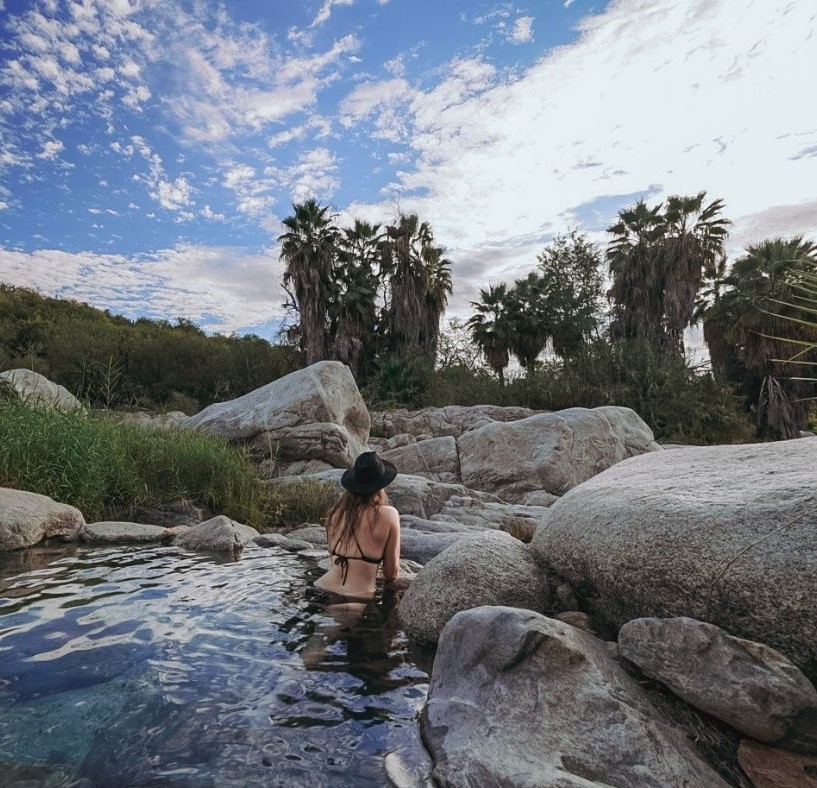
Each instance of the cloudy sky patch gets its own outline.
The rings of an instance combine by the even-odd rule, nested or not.
[[[240,331],[276,323],[284,298],[276,238],[293,201],[314,197],[333,206],[343,219],[391,220],[398,210],[420,212],[454,261],[452,314],[466,315],[480,287],[523,275],[550,237],[578,226],[601,243],[618,210],[641,197],[657,202],[668,194],[706,191],[725,200],[733,253],[770,235],[817,237],[817,114],[801,83],[817,66],[817,10],[811,0],[574,0],[524,5],[485,1],[417,4],[408,0],[316,0],[272,6],[231,1],[8,0],[0,24],[0,280],[86,301],[127,314],[205,320],[209,330]]]

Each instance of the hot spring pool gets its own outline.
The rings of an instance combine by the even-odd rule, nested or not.
[[[171,547],[35,548],[24,553],[0,554],[0,782],[5,786],[389,786],[384,757],[393,752],[409,773],[424,767],[416,717],[425,700],[431,656],[410,646],[396,619],[396,597],[382,594],[358,620],[329,615],[324,597],[310,586],[320,571],[314,563],[279,550],[251,546],[233,563]]]

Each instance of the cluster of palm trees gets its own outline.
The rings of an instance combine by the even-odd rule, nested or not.
[[[817,245],[799,238],[769,240],[748,248],[727,273],[726,243],[730,221],[722,215],[724,204],[720,199],[707,202],[705,191],[693,196],[672,196],[651,208],[643,200],[619,212],[618,221],[607,229],[610,237],[605,253],[609,286],[606,315],[602,301],[601,258],[593,245],[575,232],[555,240],[539,257],[539,267],[512,285],[490,285],[480,291],[480,301],[472,303],[476,313],[466,322],[472,338],[501,382],[512,355],[530,376],[542,352],[548,348],[553,357],[568,364],[593,342],[626,343],[677,359],[685,358],[684,333],[689,326],[702,323],[711,358],[711,372],[717,380],[738,387],[755,417],[759,437],[770,439],[796,437],[805,420],[817,359],[817,308]]]
[[[367,376],[378,359],[390,356],[423,357],[433,360],[436,354],[441,319],[452,289],[451,262],[444,255],[444,248],[435,244],[431,226],[414,214],[400,214],[392,224],[382,225],[355,220],[352,227],[341,228],[336,223],[337,216],[328,206],[311,199],[293,206],[293,213],[282,221],[286,231],[280,236],[281,258],[285,265],[284,285],[291,298],[291,307],[298,313],[298,330],[308,365],[324,359],[337,359],[347,364],[359,380]]]

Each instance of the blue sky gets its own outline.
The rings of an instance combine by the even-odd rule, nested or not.
[[[355,217],[388,222],[400,211],[416,211],[429,222],[455,265],[450,315],[465,316],[480,287],[523,275],[552,235],[579,226],[601,244],[618,210],[641,196],[657,201],[667,194],[706,191],[724,199],[733,225],[731,252],[771,235],[817,237],[817,111],[804,88],[817,70],[817,6],[810,0],[539,0],[523,3],[453,0],[0,0],[0,280],[79,300],[130,316],[188,317],[212,331],[271,334],[282,313],[281,273],[276,239],[293,200],[314,197],[335,207],[344,223]]]

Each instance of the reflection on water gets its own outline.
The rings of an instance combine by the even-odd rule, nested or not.
[[[387,786],[383,755],[397,750],[408,760],[419,750],[416,717],[426,695],[430,656],[413,650],[397,624],[395,596],[386,594],[355,608],[332,606],[310,583],[321,571],[298,557],[273,549],[249,548],[238,562],[226,562],[172,548],[39,549],[0,557],[0,770],[4,786]]]

